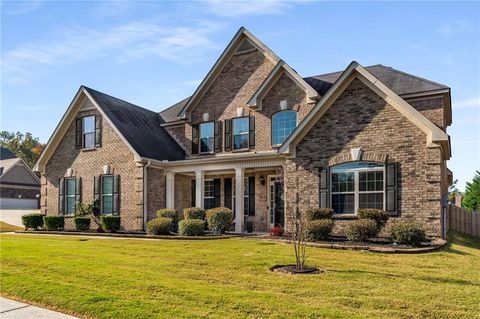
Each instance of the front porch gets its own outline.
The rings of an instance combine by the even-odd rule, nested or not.
[[[279,225],[284,226],[284,215],[283,176],[282,170],[283,158],[276,157],[266,160],[254,160],[226,162],[206,165],[202,163],[172,166],[165,167],[166,185],[166,207],[176,209],[178,213],[182,214],[183,209],[189,207],[200,207],[206,209],[217,207],[229,207],[234,213],[234,230],[238,233],[249,231],[264,232],[268,231],[274,226]]]

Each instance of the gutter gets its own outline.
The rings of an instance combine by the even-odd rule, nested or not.
[[[143,230],[147,231],[146,230],[146,226],[148,217],[148,197],[147,188],[148,168],[151,164],[151,160],[150,162],[149,160],[145,166],[143,166],[143,215]]]

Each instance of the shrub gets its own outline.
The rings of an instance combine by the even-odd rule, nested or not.
[[[322,239],[329,238],[328,237],[332,231],[334,226],[334,221],[331,219],[322,219],[318,220],[313,220],[308,222],[306,226],[306,238],[309,240],[314,241]]]
[[[108,215],[102,215],[101,218],[101,222],[103,230],[113,232],[120,230],[120,216]]]
[[[199,236],[204,234],[204,220],[198,219],[184,219],[179,222],[179,229],[178,233],[181,235],[186,236]]]
[[[210,209],[206,212],[206,216],[209,230],[216,234],[222,234],[229,229],[233,221],[233,213],[229,208],[223,207],[216,208]]]
[[[370,238],[374,237],[378,234],[379,230],[375,221],[370,219],[360,219],[354,221],[347,227],[346,231],[346,235],[349,240],[354,241],[364,241]]]
[[[389,217],[388,213],[384,211],[379,209],[364,208],[362,209],[358,209],[357,214],[358,218],[361,219],[369,219],[375,221],[376,225],[379,230],[384,227]]]
[[[279,226],[276,226],[271,229],[270,234],[272,236],[282,236],[284,232],[283,228]]]
[[[25,229],[33,229],[35,230],[42,226],[43,226],[43,220],[44,214],[35,213],[33,214],[22,215],[22,223],[25,227]]]
[[[333,209],[329,208],[308,208],[305,212],[307,221],[310,221],[324,219],[331,219],[334,212]]]
[[[171,218],[163,217],[159,217],[148,222],[147,225],[147,233],[151,235],[169,235],[173,228],[173,221]]]
[[[60,230],[64,229],[65,221],[65,220],[64,216],[58,215],[53,215],[49,216],[45,216],[43,217],[44,223],[45,228],[48,230]]]
[[[82,202],[77,202],[75,206],[75,210],[74,215],[80,217],[89,216],[94,215],[95,206],[95,202],[93,200],[92,202],[80,203]]]
[[[193,207],[189,207],[191,208],[186,208],[183,210],[184,218],[187,219],[196,219],[205,220],[205,211],[203,208]]]
[[[413,223],[402,223],[400,224],[395,224],[390,227],[390,236],[393,241],[402,244],[406,244],[414,246],[418,246],[419,245],[426,240],[426,235],[425,230],[422,225]]]
[[[75,227],[75,228],[80,231],[85,231],[90,229],[91,220],[90,217],[84,216],[77,216],[73,219]]]
[[[158,218],[170,218],[172,221],[172,230],[170,231],[176,232],[178,229],[178,218],[177,211],[174,209],[167,208],[163,209],[157,210],[156,214]]]

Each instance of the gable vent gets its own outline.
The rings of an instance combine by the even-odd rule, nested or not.
[[[246,38],[238,47],[235,53],[235,55],[244,54],[252,52],[256,50],[255,46],[248,40]]]

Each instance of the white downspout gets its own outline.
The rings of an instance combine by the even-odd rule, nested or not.
[[[143,218],[143,230],[146,231],[146,227],[148,216],[148,194],[147,190],[148,170],[147,170],[150,165],[151,165],[151,161],[148,161],[146,165],[143,168]]]

